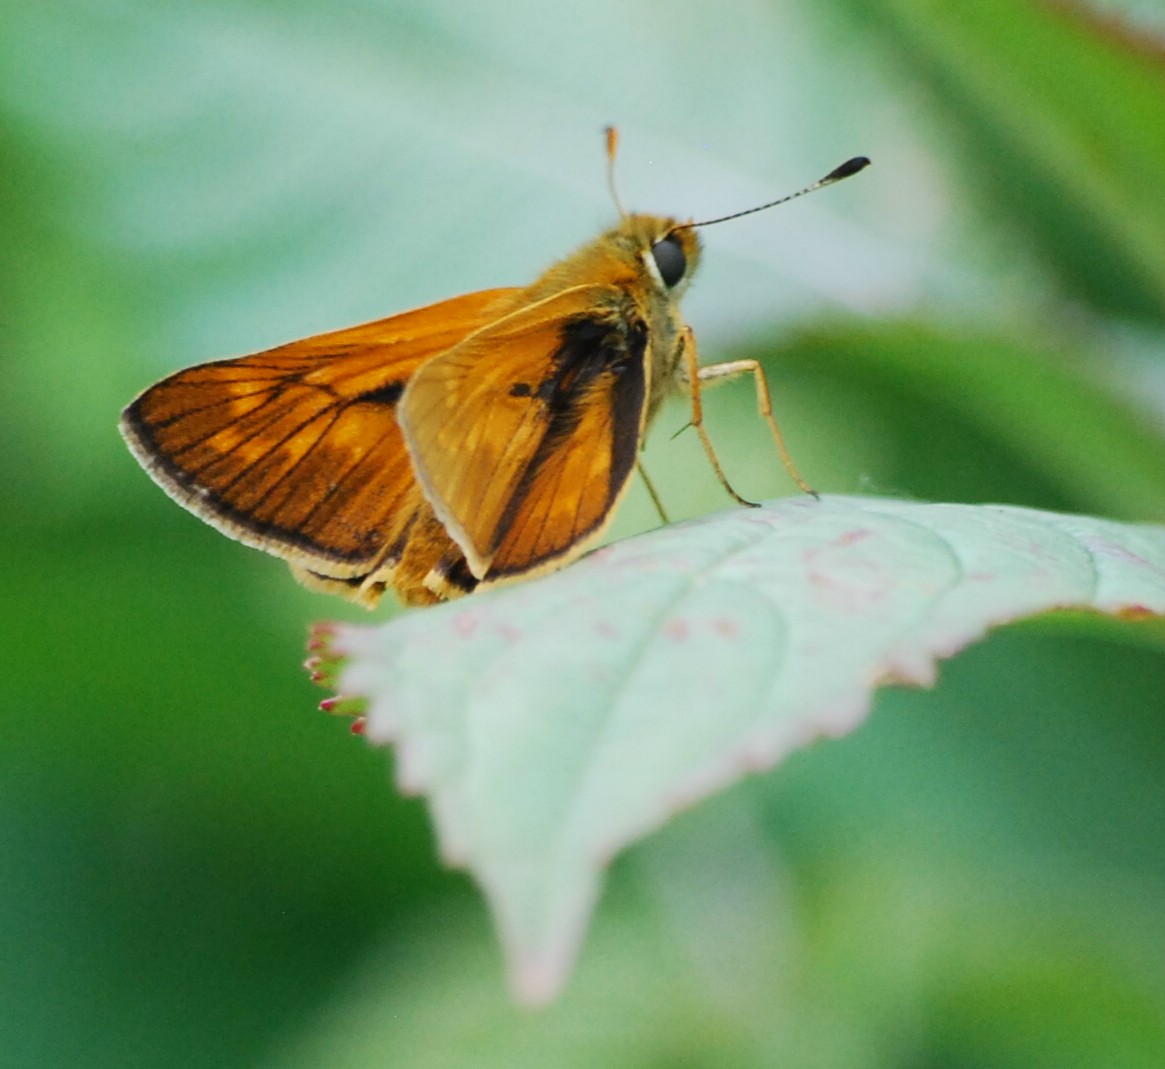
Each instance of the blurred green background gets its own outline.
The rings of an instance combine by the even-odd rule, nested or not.
[[[1062,619],[1002,631],[947,666],[935,691],[883,693],[869,724],[848,739],[820,744],[684,816],[618,861],[576,975],[559,1004],[536,1014],[509,1006],[486,912],[467,879],[438,865],[423,805],[390,789],[388,761],[322,714],[298,664],[312,619],[365,614],[295,587],[282,564],[233,544],[170,504],[136,467],[113,430],[120,406],[166,371],[391,313],[473,288],[522,283],[613,218],[603,181],[602,125],[622,127],[621,194],[631,207],[702,217],[743,208],[805,184],[856,152],[876,160],[862,177],[781,210],[707,231],[703,270],[685,305],[707,360],[757,352],[768,365],[778,413],[800,468],[821,490],[1024,504],[1165,521],[1165,13],[1154,3],[890,0],[653,4],[339,0],[335,3],[7,2],[0,18],[0,457],[4,632],[0,690],[0,1065],[35,1069],[430,1066],[1160,1067],[1165,1061],[1165,635],[1160,626]],[[743,383],[713,393],[708,417],[733,481],[751,497],[790,492]],[[677,408],[664,412],[648,451],[650,469],[678,517],[726,506]],[[617,536],[652,525],[650,503],[635,489],[619,517]]]

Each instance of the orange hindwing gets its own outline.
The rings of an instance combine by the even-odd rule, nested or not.
[[[433,539],[435,523],[419,512],[423,504],[397,422],[397,405],[407,383],[420,366],[502,315],[520,290],[505,288],[473,293],[360,326],[313,337],[250,356],[206,364],[175,373],[141,394],[123,413],[120,429],[145,470],[177,501],[234,538],[279,556],[323,580],[362,581],[379,568],[390,576],[417,524]],[[406,600],[427,600],[417,578],[400,591]]]

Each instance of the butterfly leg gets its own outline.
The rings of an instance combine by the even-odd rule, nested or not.
[[[685,368],[687,380],[692,384],[693,423],[696,424],[707,453],[712,457],[710,444],[698,421],[700,413],[699,387],[737,377],[743,374],[752,374],[756,387],[758,411],[769,427],[783,464],[793,480],[801,490],[815,498],[820,497],[801,475],[790,456],[781,431],[773,413],[767,381],[763,368],[754,358],[723,362],[701,367],[697,365],[694,337],[688,329],[685,347]],[[723,485],[728,486],[714,458],[712,462]],[[729,487],[729,492],[740,501],[739,496]]]
[[[700,383],[709,383],[726,380],[744,374],[752,374],[756,386],[758,410],[763,419],[767,422],[783,464],[790,476],[801,490],[815,498],[820,497],[798,471],[788,451],[781,431],[773,413],[766,376],[760,363],[754,359],[743,359],[699,367],[697,374]]]
[[[711,365],[707,368],[699,368],[698,355],[693,330],[685,328],[681,340],[683,378],[689,389],[691,402],[691,414],[690,425],[695,428],[711,465],[719,481],[729,495],[740,504],[750,507],[757,507],[757,503],[749,501],[736,492],[727,479],[717,457],[710,438],[703,423],[701,385],[704,380],[703,372],[728,365]]]
[[[637,459],[636,464],[638,473],[644,484],[650,496],[662,523],[666,526],[670,521],[660,497],[641,460]]]

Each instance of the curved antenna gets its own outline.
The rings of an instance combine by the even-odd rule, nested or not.
[[[676,225],[675,230],[707,226],[753,214],[787,202],[849,177],[858,173],[871,163],[870,158],[859,156],[848,160],[817,181],[796,192],[752,208],[707,220]]]
[[[608,125],[605,129],[607,160],[607,177],[609,189],[614,203],[622,218],[627,218],[627,213],[619,196],[615,181],[614,167],[618,144],[618,132],[616,127]]]

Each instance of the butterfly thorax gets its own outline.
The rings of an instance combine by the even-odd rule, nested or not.
[[[515,304],[528,305],[576,287],[597,287],[590,314],[597,319],[607,318],[615,325],[642,324],[648,339],[646,350],[647,401],[644,422],[649,421],[674,386],[679,369],[685,325],[678,304],[699,262],[701,249],[697,232],[676,218],[631,213],[618,224],[556,264],[520,294]]]

